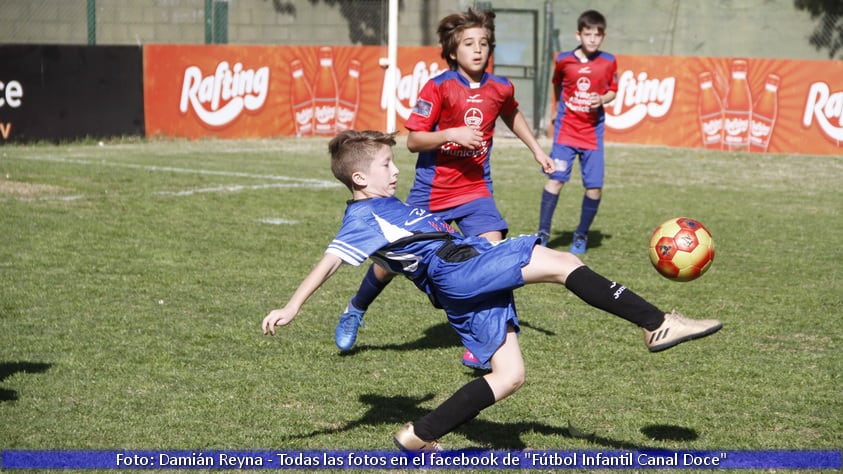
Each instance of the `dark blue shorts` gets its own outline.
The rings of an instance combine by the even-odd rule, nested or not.
[[[466,259],[459,261],[436,258],[428,269],[428,275],[434,289],[434,297],[439,305],[446,311],[450,323],[460,337],[463,344],[482,362],[487,362],[504,342],[508,325],[512,325],[518,332],[519,327],[513,294],[513,290],[525,284],[520,270],[530,262],[533,248],[539,241],[535,235],[514,237],[493,244],[480,237],[470,237],[456,244],[470,246],[477,254],[466,258],[473,252],[455,252],[453,260]]]
[[[554,144],[550,154],[556,165],[556,169],[561,171],[555,171],[547,175],[549,178],[566,183],[570,180],[571,172],[575,159],[579,156],[580,161],[582,182],[585,188],[602,188],[604,184],[604,152],[602,147],[596,150],[591,150],[573,147],[565,145]]]
[[[470,236],[475,236],[492,231],[501,231],[505,237],[507,233],[508,229],[507,223],[497,208],[493,198],[481,198],[470,202],[447,210],[434,212],[438,216],[450,224],[456,224],[463,235]]]

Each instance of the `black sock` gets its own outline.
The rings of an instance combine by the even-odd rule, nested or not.
[[[609,281],[586,266],[582,266],[573,271],[568,277],[565,284],[568,289],[588,304],[620,317],[648,330],[657,329],[663,322],[665,313],[627,288],[615,282]]]
[[[495,403],[494,393],[485,378],[481,377],[471,381],[462,387],[448,399],[431,412],[414,422],[414,433],[424,441],[432,441],[452,431],[461,425],[477,416],[479,412]]]

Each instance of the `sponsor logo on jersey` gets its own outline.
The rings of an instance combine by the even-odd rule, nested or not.
[[[482,103],[483,101],[481,94],[473,94],[475,95],[468,96],[466,100],[467,103]]]

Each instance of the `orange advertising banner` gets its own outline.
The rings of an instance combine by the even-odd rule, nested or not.
[[[606,142],[644,144],[756,152],[832,155],[843,155],[843,62],[771,59],[638,56],[618,55],[619,90],[616,99],[606,107]]]
[[[148,136],[247,138],[284,136],[334,135],[338,131],[348,128],[385,130],[386,125],[386,92],[384,86],[388,70],[380,65],[387,52],[385,47],[367,46],[362,47],[189,45],[149,45],[144,48],[144,99],[146,132]],[[448,67],[439,56],[439,47],[405,47],[400,50],[394,92],[397,99],[396,124],[401,131],[424,82]]]
[[[328,137],[345,128],[385,130],[388,96],[393,93],[396,99],[396,126],[401,132],[424,82],[448,68],[437,47],[400,47],[393,90],[385,90],[388,70],[381,66],[387,52],[384,46],[335,47],[315,46],[151,45],[144,46],[144,111],[147,136],[246,138],[323,135]],[[606,107],[606,142],[759,152],[831,155],[843,155],[843,61],[618,55],[619,89],[616,99]]]

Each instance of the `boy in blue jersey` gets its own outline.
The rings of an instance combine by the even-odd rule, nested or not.
[[[618,89],[617,62],[613,55],[599,49],[605,37],[606,21],[602,14],[593,10],[582,12],[577,21],[577,38],[581,43],[574,50],[560,53],[556,60],[552,80],[555,96],[558,100],[551,155],[557,165],[555,171],[547,174],[548,178],[542,192],[538,231],[543,245],[547,245],[551,232],[552,219],[563,187],[570,179],[572,166],[576,158],[580,159],[582,183],[585,189],[581,206],[580,221],[574,232],[569,251],[576,254],[585,254],[587,247],[588,233],[597,213],[602,197],[602,189],[604,185],[604,146],[605,116],[604,105],[614,100]]]
[[[522,236],[493,243],[481,237],[463,237],[442,219],[426,210],[406,204],[394,197],[399,171],[393,160],[394,135],[379,132],[350,130],[338,134],[329,144],[333,173],[352,193],[341,227],[321,259],[301,283],[284,307],[270,312],[262,321],[263,334],[275,334],[275,327],[289,324],[309,297],[345,263],[359,265],[369,258],[396,274],[403,274],[428,296],[435,306],[443,309],[462,342],[482,362],[490,361],[492,371],[468,383],[431,412],[403,426],[393,438],[399,449],[412,451],[441,449],[437,439],[478,415],[480,411],[515,392],[525,382],[525,369],[518,340],[519,324],[512,291],[526,284],[539,283],[561,283],[585,302],[642,327],[647,348],[653,352],[664,350],[682,342],[712,334],[723,326],[718,320],[691,320],[676,312],[665,313],[620,284],[610,281],[591,270],[576,255],[539,246],[537,236]]]
[[[437,30],[441,46],[441,56],[448,62],[449,70],[429,80],[421,90],[416,104],[405,125],[409,132],[407,146],[411,152],[418,152],[414,182],[407,199],[409,204],[432,212],[457,227],[465,235],[481,236],[491,241],[499,241],[507,235],[508,226],[494,202],[490,161],[496,122],[499,117],[532,152],[535,160],[546,174],[553,171],[553,161],[542,149],[518,107],[512,83],[506,78],[486,72],[495,44],[495,12],[470,9],[466,12],[449,15],[441,20]],[[364,313],[393,277],[388,271],[373,264],[340,319],[335,332],[335,342],[342,351],[353,347]],[[463,364],[476,369],[488,369],[467,349],[462,356]]]

